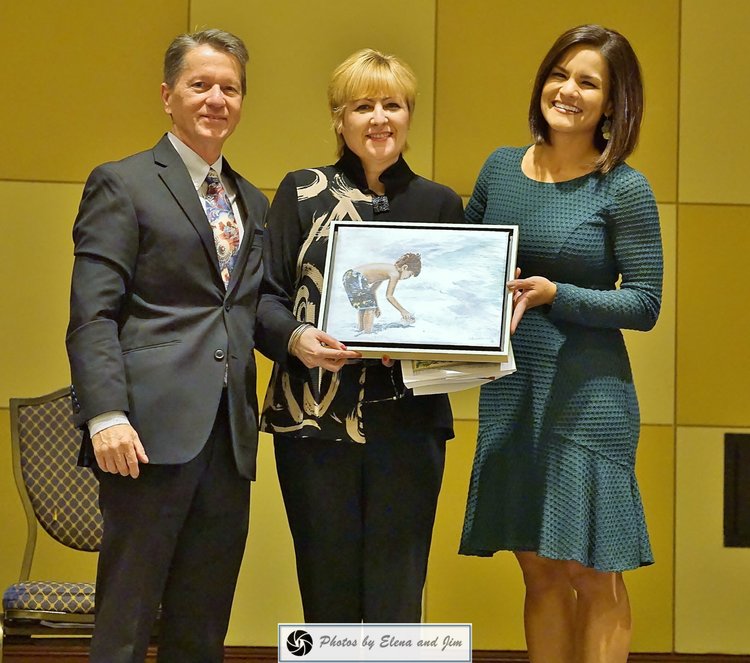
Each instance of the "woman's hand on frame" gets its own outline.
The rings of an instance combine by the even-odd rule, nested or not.
[[[533,276],[523,279],[517,278],[507,283],[507,288],[513,295],[513,312],[510,330],[511,334],[515,333],[516,329],[526,310],[539,306],[553,303],[558,288],[555,283],[544,277]],[[521,273],[517,270],[517,276]]]
[[[346,346],[328,334],[310,325],[302,334],[294,347],[293,354],[308,368],[320,367],[333,372],[339,371],[348,360],[361,358],[361,354],[355,351],[347,350]]]

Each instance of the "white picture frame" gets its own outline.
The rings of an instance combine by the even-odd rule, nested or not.
[[[507,361],[509,356],[512,297],[505,284],[515,276],[519,228],[514,225],[428,223],[424,222],[332,221],[330,230],[318,326],[353,350],[359,351],[364,357],[378,358],[384,355],[399,359],[493,362]],[[418,275],[400,273],[415,271],[414,254],[420,255]]]

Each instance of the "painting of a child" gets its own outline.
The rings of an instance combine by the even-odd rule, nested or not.
[[[421,270],[421,257],[419,253],[405,253],[392,264],[384,262],[364,264],[346,271],[343,276],[343,286],[352,306],[357,312],[357,319],[358,331],[364,333],[372,333],[374,320],[382,314],[377,299],[377,290],[382,283],[388,282],[385,297],[388,302],[399,311],[402,321],[408,324],[415,323],[415,316],[403,307],[395,297],[395,289],[399,282],[420,274]]]

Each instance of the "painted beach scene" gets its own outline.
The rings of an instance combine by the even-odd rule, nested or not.
[[[508,296],[505,284],[508,280],[511,234],[497,226],[449,226],[423,224],[419,227],[390,223],[336,225],[326,272],[324,330],[345,343],[371,342],[402,345],[461,347],[499,347],[503,332],[503,318]]]

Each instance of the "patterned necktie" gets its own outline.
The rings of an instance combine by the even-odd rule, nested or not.
[[[215,170],[209,169],[206,179],[207,187],[204,200],[204,205],[209,222],[212,226],[221,275],[226,288],[229,282],[232,270],[236,261],[237,252],[239,248],[240,240],[239,228],[236,222],[224,188],[221,183]]]

